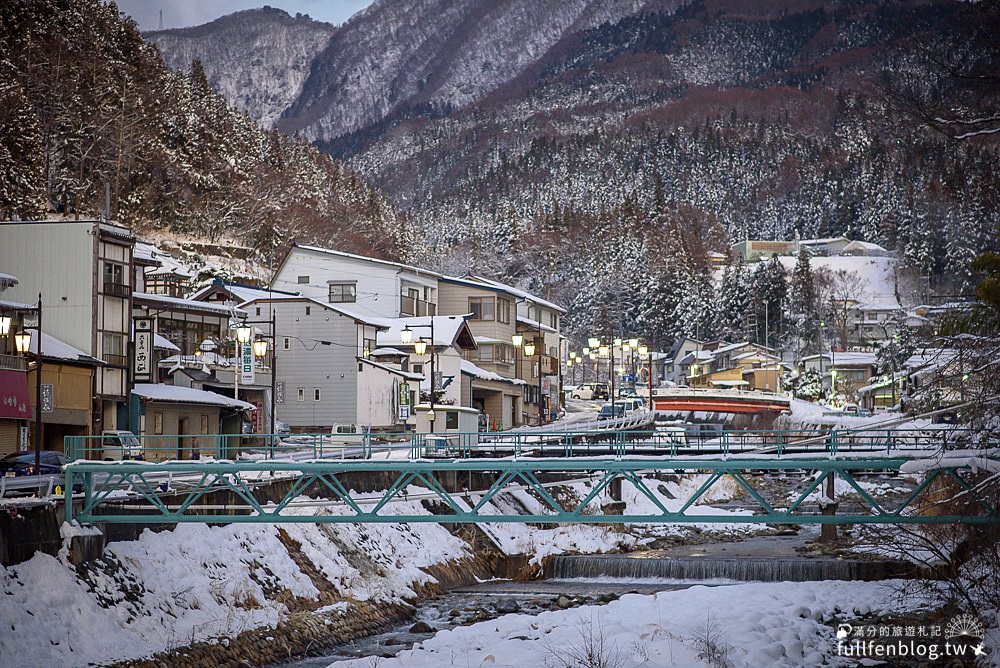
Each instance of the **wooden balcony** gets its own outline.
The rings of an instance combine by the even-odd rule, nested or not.
[[[120,283],[104,282],[103,287],[103,293],[107,296],[118,297],[124,299],[128,299],[131,293],[131,289],[130,286]]]
[[[27,371],[27,358],[23,356],[18,355],[0,354],[0,370]]]
[[[432,316],[436,315],[436,304],[431,302],[415,298],[405,295],[401,295],[400,312],[400,316]]]

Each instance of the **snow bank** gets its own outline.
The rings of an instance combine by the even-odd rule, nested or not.
[[[879,617],[924,606],[926,602],[911,596],[904,602],[894,593],[895,582],[828,582],[760,583],[713,587],[700,586],[652,595],[627,595],[607,605],[548,612],[535,616],[519,614],[441,632],[392,659],[379,660],[379,668],[434,668],[451,665],[519,668],[541,665],[561,665],[573,650],[583,647],[588,636],[603,640],[606,657],[619,657],[622,668],[641,666],[708,666],[697,641],[711,626],[718,633],[717,644],[728,649],[728,659],[735,668],[769,666],[856,665],[856,661],[836,657],[836,622],[870,615]],[[331,664],[343,668],[366,668],[371,665],[369,657]]]
[[[142,657],[201,640],[237,634],[248,629],[277,625],[289,611],[283,602],[289,594],[298,599],[317,600],[321,594],[308,574],[300,568],[279,536],[278,525],[231,525],[220,527],[184,523],[172,531],[156,533],[146,530],[136,541],[109,543],[103,563],[87,568],[81,576],[66,562],[41,553],[16,567],[0,568],[0,665],[75,666]],[[281,526],[315,568],[334,585],[338,593],[348,599],[396,601],[413,594],[413,583],[434,581],[420,568],[466,556],[465,544],[437,524],[336,525],[289,524]],[[417,502],[399,502],[399,512],[426,513]],[[64,536],[87,534],[87,529],[66,526]],[[336,505],[321,510],[337,513]],[[16,656],[16,665],[6,662]]]

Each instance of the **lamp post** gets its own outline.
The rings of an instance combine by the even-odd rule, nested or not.
[[[430,432],[434,432],[435,414],[435,349],[434,326],[434,317],[430,316],[430,325],[405,325],[400,334],[401,340],[404,344],[409,344],[412,340],[413,328],[429,328],[430,332],[430,343],[431,347],[430,360],[431,369],[430,376],[430,409],[428,412],[428,416],[430,427]],[[427,346],[426,340],[421,338],[414,342],[414,349],[416,354],[421,356],[425,354]]]
[[[652,354],[647,345],[639,345],[637,350],[640,357],[647,357],[647,371],[648,393],[648,399],[649,409],[652,411],[654,407],[653,403],[652,386]]]
[[[239,400],[239,379],[242,369],[242,362],[244,346],[251,340],[252,334],[252,328],[245,323],[233,324],[235,332],[235,338],[237,343],[236,352],[237,363],[234,376],[234,399]]]

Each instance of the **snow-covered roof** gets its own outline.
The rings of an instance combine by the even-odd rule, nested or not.
[[[856,308],[861,311],[899,311],[901,308],[897,300],[894,298],[890,300],[886,299],[866,302],[859,305]]]
[[[37,305],[5,300],[0,300],[0,310],[7,311],[34,310]]]
[[[174,352],[180,352],[180,348],[161,335],[155,333],[153,345],[154,349],[164,350]]]
[[[396,348],[388,347],[380,347],[371,352],[372,357],[393,356],[405,356],[409,354]]]
[[[461,372],[467,375],[484,380],[503,382],[518,385],[525,385],[526,381],[515,378],[508,378],[481,368],[467,360],[461,360]]]
[[[529,329],[537,331],[540,329],[545,332],[556,333],[555,329],[551,327],[538,322],[538,321],[519,315],[515,318],[518,323],[526,325]]]
[[[18,283],[18,279],[12,275],[0,272],[0,291],[12,287]]]
[[[480,336],[474,336],[476,343],[480,345],[485,344],[497,344],[512,343],[508,340],[502,340],[490,337]]]
[[[377,327],[381,329],[388,329],[392,320],[387,318],[367,315],[358,312],[339,304],[330,304],[311,297],[284,293],[275,293],[271,295],[254,298],[241,304],[240,307],[246,309],[258,302],[289,302],[296,301],[307,302],[351,318],[360,323]]]
[[[800,245],[808,246],[827,245],[835,242],[850,241],[850,240],[843,236],[838,237],[805,239],[798,240]]]
[[[140,241],[136,241],[133,250],[133,259],[142,262],[153,263],[158,262],[156,255],[158,249],[152,244]]]
[[[466,276],[466,280],[471,279],[481,283],[485,283],[496,287],[506,291],[520,298],[537,305],[555,310],[561,313],[565,313],[566,309],[558,305],[519,288],[501,282],[496,280],[474,275]]]
[[[860,250],[868,252],[889,252],[885,248],[877,244],[863,241],[855,240],[846,245],[843,250],[844,252],[848,252],[856,250]]]
[[[132,393],[146,400],[176,403],[186,403],[252,410],[256,409],[253,404],[216,393],[187,387],[162,384],[136,384]]]
[[[438,278],[444,277],[442,274],[426,269],[406,264],[373,258],[316,246],[294,243],[292,247],[314,252],[333,255],[377,264],[386,265],[408,270],[419,274],[423,274]]]
[[[822,358],[829,360],[838,367],[856,365],[876,365],[876,353],[872,352],[837,352],[832,355],[829,353],[821,353],[802,357],[803,361]]]
[[[237,300],[240,305],[256,299],[264,299],[300,296],[300,293],[276,290],[223,281],[219,279],[215,279],[208,285],[200,289],[189,297],[194,300],[200,300],[215,289],[220,288],[232,294]]]
[[[755,350],[739,354],[733,357],[734,360],[747,359],[747,358],[760,356],[767,357],[774,359],[778,359],[778,357],[769,353],[762,351]]]
[[[395,375],[397,375],[409,380],[420,381],[424,380],[424,376],[421,374],[403,371],[400,369],[362,357],[356,358],[361,362]]]
[[[476,343],[466,321],[467,316],[433,316],[434,332],[434,346],[439,347],[443,346],[448,347],[458,344],[462,349],[476,349]],[[414,341],[421,337],[429,338],[431,331],[429,327],[431,320],[430,316],[422,317],[418,316],[402,318],[383,318],[379,320],[387,326],[387,331],[379,334],[378,341],[379,345],[400,348],[411,347],[412,343],[408,344],[402,343],[401,332],[406,327],[410,327],[413,332],[412,337]]]
[[[59,360],[82,363],[90,365],[104,365],[103,361],[99,360],[43,331],[42,336],[42,354],[44,359]],[[32,330],[29,349],[32,355],[37,354],[38,348],[38,341],[37,330]]]
[[[134,301],[155,304],[163,310],[193,311],[214,314],[222,317],[239,316],[247,316],[246,312],[240,309],[218,304],[155,294],[136,292],[133,296]]]

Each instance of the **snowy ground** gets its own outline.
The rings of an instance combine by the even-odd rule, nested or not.
[[[607,605],[548,612],[535,616],[512,614],[493,620],[442,632],[393,658],[377,661],[377,668],[463,666],[514,667],[583,665],[685,667],[730,665],[736,667],[786,666],[857,665],[857,660],[837,656],[837,625],[862,619],[875,620],[905,611],[920,612],[926,602],[911,597],[904,601],[896,594],[892,583],[828,582],[760,583],[712,587],[701,586],[649,595],[627,595]],[[589,647],[597,650],[607,663],[575,663],[572,656],[586,653]],[[371,668],[371,658],[334,663],[338,667]]]
[[[62,558],[39,554],[24,563],[0,571],[0,666],[73,666],[145,656],[208,638],[231,636],[251,628],[276,625],[288,611],[278,593],[286,590],[300,599],[317,600],[320,591],[295,562],[274,525],[232,525],[221,527],[185,523],[172,531],[143,533],[138,540],[108,544],[105,567],[88,569],[82,576]],[[336,525],[288,524],[280,525],[311,564],[347,600],[398,601],[413,594],[413,584],[433,580],[421,568],[467,556],[467,545],[437,524],[396,524]],[[528,553],[536,563],[545,555],[567,552],[603,552],[631,546],[648,539],[648,534],[582,525],[543,529],[520,525],[488,526],[487,531],[507,553]],[[668,483],[650,482],[664,504],[680,504],[668,495],[680,497],[688,486],[700,484],[700,477]],[[539,501],[527,492],[515,492],[497,501],[527,511],[539,509]],[[394,501],[394,512],[413,514],[427,513],[418,500]],[[295,509],[301,514],[346,512],[344,506],[326,505]],[[559,493],[578,497],[590,490],[590,482],[580,481]],[[651,503],[626,485],[623,491],[631,504]],[[684,529],[668,525],[655,528],[656,535],[676,534]],[[698,512],[728,512],[699,506]]]

